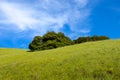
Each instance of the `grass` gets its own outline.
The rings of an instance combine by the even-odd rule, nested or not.
[[[107,40],[105,41],[90,42],[74,45],[65,47],[49,50],[33,52],[28,52],[24,50],[16,49],[5,49],[1,48],[0,51],[0,80],[120,80],[120,40]]]

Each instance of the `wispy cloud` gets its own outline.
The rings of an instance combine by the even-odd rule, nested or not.
[[[4,31],[5,30],[6,30],[12,33],[14,32],[18,32],[19,35],[19,32],[25,32],[26,37],[29,33],[29,36],[39,35],[43,35],[46,32],[52,30],[57,31],[61,31],[65,26],[63,25],[68,24],[69,26],[69,30],[70,28],[71,33],[69,33],[69,36],[72,37],[83,34],[87,35],[90,31],[89,20],[89,15],[91,14],[91,10],[93,5],[89,0],[0,0],[0,30]],[[2,34],[1,32],[0,34]]]
[[[3,14],[0,15],[4,16],[4,19],[0,19],[0,23],[11,24],[13,24],[17,26],[15,27],[21,29],[19,30],[33,29],[44,33],[49,30],[53,30],[58,31],[62,28],[64,24],[69,24],[71,29],[73,32],[77,32],[82,31],[83,33],[83,29],[87,28],[87,31],[85,32],[88,32],[88,28],[87,27],[82,25],[88,18],[90,14],[91,7],[87,5],[90,5],[90,2],[87,0],[37,0],[36,2],[32,3],[32,1],[28,3],[20,2],[19,1],[19,0],[15,2],[14,0],[12,1],[7,0],[3,0],[1,1],[0,2],[0,10]]]
[[[9,24],[7,23],[11,24],[9,23],[17,25],[15,26],[17,27],[21,29],[21,30],[25,30],[27,26],[28,27],[31,27],[31,25],[36,23],[37,20],[33,18],[31,13],[33,13],[29,10],[26,11],[24,8],[25,7],[21,7],[22,5],[15,3],[2,2],[0,5],[0,10],[2,11],[5,18],[5,20],[0,20],[1,23],[4,23]]]

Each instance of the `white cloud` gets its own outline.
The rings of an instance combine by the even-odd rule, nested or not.
[[[19,2],[12,1],[6,0],[0,0],[0,12],[2,12],[1,15],[4,16],[4,20],[3,18],[1,19],[0,17],[0,24],[13,24],[15,28],[13,28],[22,31],[24,31],[29,29],[35,31],[36,33],[40,32],[38,33],[42,34],[49,30],[59,31],[63,26],[65,24],[69,24],[70,26],[71,31],[76,32],[76,34],[80,32],[81,33],[85,33],[85,34],[90,32],[90,29],[86,26],[82,25],[85,23],[85,20],[87,24],[87,20],[90,14],[91,9],[88,6],[86,6],[90,4],[88,0],[36,0],[35,4],[29,1],[29,3]],[[24,3],[24,5],[22,4]],[[9,28],[11,28],[10,26]]]
[[[36,23],[36,19],[32,18],[33,17],[29,14],[32,12],[28,11],[24,11],[26,10],[20,8],[19,5],[10,3],[8,3],[4,2],[6,3],[1,3],[0,6],[0,8],[4,14],[6,19],[7,19],[7,23],[11,23],[14,24],[22,30],[26,29],[26,27],[29,27],[27,26],[31,27],[31,25]]]

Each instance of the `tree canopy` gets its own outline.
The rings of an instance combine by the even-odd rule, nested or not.
[[[91,41],[96,41],[109,39],[109,37],[105,36],[99,36],[95,35],[91,37],[90,36],[84,37],[79,37],[75,40],[73,41],[77,44],[78,43],[81,43]]]
[[[29,45],[29,48],[31,51],[42,50],[52,49],[65,46],[68,45],[76,44],[85,42],[92,41],[105,40],[110,38],[106,36],[99,36],[95,35],[91,37],[90,36],[84,37],[78,37],[77,39],[73,40],[72,40],[68,37],[63,34],[65,33],[59,32],[57,33],[53,31],[49,32],[48,32],[42,36],[35,36],[33,40]]]
[[[31,43],[29,44],[29,48],[31,51],[40,50],[53,49],[53,48],[62,47],[64,46],[73,44],[73,41],[68,37],[64,35],[65,34],[61,32],[57,33],[53,31],[49,32],[45,34],[41,37],[42,36],[35,36],[35,37]]]

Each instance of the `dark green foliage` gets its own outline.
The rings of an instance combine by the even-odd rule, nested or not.
[[[35,36],[35,37],[31,43],[29,45],[29,49],[32,51],[41,50],[52,49],[65,46],[68,45],[70,45],[80,43],[91,41],[105,40],[110,38],[109,37],[103,36],[97,36],[97,35],[90,37],[91,36],[84,37],[80,37],[77,39],[73,41],[68,37],[63,34],[65,33],[59,32],[57,33],[53,31],[49,32],[48,32],[41,37],[42,36]]]
[[[90,36],[84,37],[80,37],[77,39],[73,41],[76,43],[81,43],[91,41],[96,41],[109,39],[109,37],[105,36],[99,36],[95,35],[91,37]]]
[[[29,48],[31,51],[38,50],[43,46],[41,46],[42,42],[42,37],[40,36],[35,36],[33,40],[29,45]]]
[[[62,32],[57,33],[53,31],[47,33],[41,37],[40,36],[36,36],[33,40],[29,45],[29,49],[32,51],[38,50],[42,50],[51,49],[59,47],[63,47],[64,46],[73,44],[73,41],[69,38],[65,36]]]
[[[104,40],[105,40],[110,38],[106,36],[100,36],[94,35],[92,38],[93,41]]]
[[[50,40],[55,40],[57,37],[57,32],[56,34],[53,30],[52,32],[49,32],[44,35],[43,36],[43,37],[42,41],[45,42],[46,42]]]
[[[69,45],[73,44],[73,43],[70,38],[64,35],[63,33],[59,32],[57,38],[57,42],[60,42],[58,44],[61,46]]]

